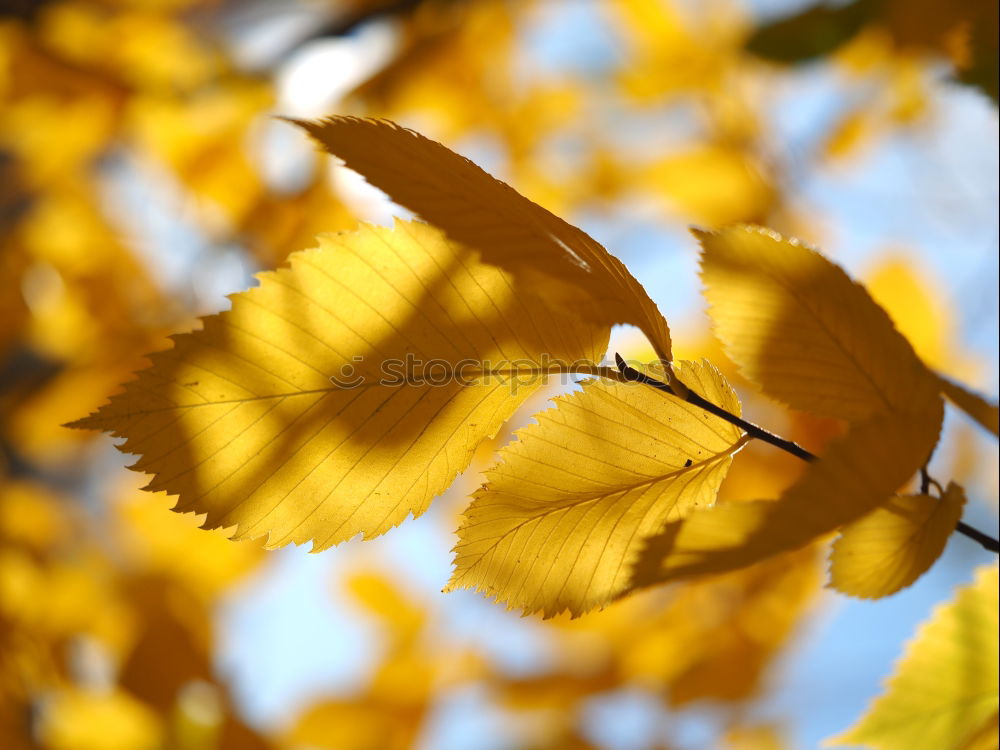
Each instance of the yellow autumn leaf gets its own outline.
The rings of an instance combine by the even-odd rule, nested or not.
[[[634,625],[623,633],[622,679],[654,686],[664,691],[671,706],[679,707],[706,700],[736,701],[749,699],[760,691],[770,660],[785,646],[820,591],[821,573],[816,546],[809,546],[801,550],[779,556],[741,570],[691,581],[668,590],[669,605],[654,617],[646,616],[641,630]]]
[[[419,222],[399,222],[395,230],[367,227],[355,234],[321,237],[320,248],[292,254],[289,268],[259,275],[261,286],[231,297],[233,310],[205,318],[203,330],[174,337],[174,348],[153,354],[150,367],[96,413],[71,426],[102,429],[127,438],[120,449],[142,456],[132,468],[154,475],[147,488],[179,495],[176,511],[206,513],[205,528],[236,527],[235,539],[269,535],[268,546],[312,540],[318,550],[360,534],[375,536],[424,510],[470,462],[477,443],[493,435],[522,402],[544,385],[546,375],[579,360],[592,363],[604,355],[608,334],[569,315],[556,313],[529,293],[520,292],[510,274],[477,261],[475,251],[447,240],[439,230]]]
[[[154,750],[163,746],[164,732],[161,719],[147,706],[123,691],[100,692],[71,688],[57,691],[49,697],[39,722],[38,733],[42,746],[51,750]]]
[[[941,391],[950,401],[961,409],[983,427],[996,435],[1000,435],[1000,407],[996,404],[991,403],[981,396],[971,391],[962,385],[943,376],[939,376],[938,380]]]
[[[165,512],[175,503],[164,494],[140,493],[129,487],[117,501],[115,518],[122,554],[132,569],[152,577],[156,576],[176,582],[204,601],[210,602],[253,571],[264,554],[256,542],[235,543],[229,540],[224,529],[208,532],[199,529],[196,517],[171,514]]]
[[[921,625],[886,684],[886,688],[856,725],[842,734],[826,741],[827,746],[858,745],[877,750],[962,750],[997,747],[998,688],[998,567],[979,567],[973,583],[959,588],[954,599],[936,609],[931,618]]]
[[[730,358],[739,366],[741,373],[771,396],[793,408],[852,421],[863,420],[877,413],[909,410],[938,391],[937,381],[920,360],[909,343],[895,328],[889,316],[841,268],[805,245],[761,227],[737,226],[715,233],[695,231],[703,246],[702,276],[715,330]]]
[[[473,498],[458,534],[454,575],[448,588],[476,588],[528,613],[542,611],[547,618],[566,610],[575,616],[606,604],[626,591],[631,567],[645,537],[657,533],[667,521],[678,519],[691,509],[712,505],[734,454],[745,442],[741,429],[679,399],[638,384],[587,381],[582,391],[555,399],[558,407],[535,416],[539,423],[519,430],[518,441],[501,450],[501,462],[487,474],[488,482]],[[721,374],[709,363],[677,362],[676,374],[714,403],[737,415],[741,411],[738,399]]]
[[[180,101],[156,96],[137,97],[130,115],[138,143],[155,158],[170,168],[202,202],[199,207],[207,210],[207,221],[218,225],[218,219],[223,219],[222,227],[240,223],[254,208],[264,189],[263,180],[244,147],[245,133],[255,118],[272,103],[272,92],[257,82],[234,81],[232,85],[218,88],[213,87]]]
[[[865,598],[879,598],[896,592],[910,585],[937,560],[960,519],[965,500],[964,490],[952,482],[940,499],[926,494],[894,496],[886,503],[866,516],[844,527],[839,537],[833,544],[830,559],[830,586],[844,593]]]
[[[843,437],[831,443],[826,453],[776,501],[754,501],[731,503],[693,512],[686,519],[668,524],[664,532],[650,539],[635,568],[634,583],[641,586],[692,576],[734,570],[803,545],[871,512],[893,494],[925,461],[937,440],[944,410],[938,398],[923,413],[878,415],[856,425]]]
[[[761,725],[737,726],[727,730],[724,739],[725,743],[725,750],[784,750],[789,747],[782,731],[776,726],[765,724]]]
[[[869,106],[857,106],[843,113],[826,134],[821,150],[823,157],[832,161],[857,158],[864,149],[870,146],[880,131],[881,122]]]
[[[6,480],[0,484],[0,543],[3,547],[18,546],[36,550],[43,550],[56,545],[70,537],[72,532],[71,514],[66,509],[68,501],[44,485],[27,480]]]
[[[765,215],[775,200],[775,191],[746,153],[731,146],[712,144],[701,144],[653,163],[641,171],[638,183],[647,187],[655,194],[662,195],[668,206],[683,218],[715,226],[741,221],[750,221]]]
[[[962,747],[962,750],[996,750],[1000,745],[1000,739],[997,738],[1000,733],[1000,710],[991,717],[986,720],[974,734],[970,736],[966,742]]]
[[[954,327],[954,315],[944,302],[941,292],[935,288],[934,282],[918,269],[911,260],[902,255],[891,254],[877,263],[865,276],[863,283],[869,294],[889,315],[898,331],[907,338],[920,358],[931,368],[955,368],[957,363],[961,372],[961,357],[955,346]]]
[[[658,356],[668,363],[672,359],[668,324],[643,288],[622,263],[586,233],[547,211],[467,160],[438,143],[388,121],[335,116],[317,122],[295,121],[325,148],[397,202],[446,232],[453,239],[479,250],[484,261],[512,271],[518,277],[532,282],[533,288],[556,305],[576,305],[580,314],[602,324],[631,323],[641,328],[653,344]]]
[[[996,435],[1000,432],[1000,408],[943,373],[956,374],[969,367],[963,364],[962,355],[954,348],[954,337],[951,332],[951,313],[936,295],[929,281],[921,278],[909,264],[900,260],[891,260],[879,266],[876,272],[866,279],[865,286],[877,303],[886,310],[899,331],[906,337],[922,360],[930,367],[938,371],[938,387],[945,396],[982,426]]]
[[[306,747],[318,750],[403,750],[410,747],[419,726],[417,720],[421,717],[405,714],[387,714],[384,706],[375,702],[349,698],[322,700],[306,708],[298,718],[295,724],[285,732],[283,738],[286,747]]]
[[[417,635],[426,623],[427,617],[424,609],[420,607],[418,602],[406,597],[399,587],[388,577],[379,573],[358,571],[351,574],[344,579],[344,587],[356,603],[367,612],[383,621],[396,639],[410,641]]]

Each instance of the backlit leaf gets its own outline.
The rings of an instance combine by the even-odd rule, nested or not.
[[[411,639],[419,633],[427,618],[419,603],[407,598],[398,585],[389,578],[378,573],[365,571],[352,573],[344,581],[345,588],[355,602],[367,612],[383,621],[391,630],[394,637],[398,639]]]
[[[637,280],[622,263],[586,233],[554,215],[467,160],[438,143],[388,121],[335,116],[316,122],[295,121],[325,148],[397,202],[446,232],[450,237],[481,252],[483,260],[514,272],[519,278],[532,280],[540,295],[562,304],[577,304],[579,313],[603,324],[632,323],[644,330],[662,359],[671,361],[670,334],[665,320]]]
[[[702,578],[670,589],[670,607],[645,644],[634,642],[632,660],[643,663],[641,669],[647,673],[660,673],[668,678],[670,706],[679,707],[706,700],[736,701],[749,699],[758,692],[767,676],[767,667],[774,655],[787,645],[802,617],[821,591],[822,578],[816,546],[808,546],[802,550],[777,556],[761,563],[726,574]]]
[[[694,512],[683,520],[669,524],[663,532],[649,540],[636,568],[634,582],[642,585],[741,568],[784,551],[794,549],[859,518],[878,507],[923,464],[937,440],[942,417],[941,403],[937,400],[936,407],[920,414],[876,416],[851,428],[847,435],[831,444],[824,456],[776,501],[737,502]]]
[[[514,607],[551,616],[568,609],[575,616],[611,601],[626,590],[632,563],[640,551],[642,540],[692,509],[712,505],[735,451],[743,445],[742,430],[695,407],[642,385],[590,381],[581,392],[555,399],[559,408],[536,415],[539,423],[518,431],[518,441],[501,451],[501,460],[467,510],[456,548],[456,570],[449,587],[476,587]],[[711,401],[739,415],[739,401],[720,373],[711,364],[678,362],[675,373]]]
[[[940,555],[960,518],[965,499],[961,486],[950,484],[941,499],[926,494],[894,496],[885,504],[866,516],[846,526],[832,548],[830,560],[830,586],[844,593],[865,598],[877,598],[891,594],[910,585],[931,566]]]
[[[161,719],[151,709],[123,691],[104,692],[67,688],[52,695],[47,702],[39,723],[38,734],[44,747],[53,750],[153,750],[163,746],[164,732]]]
[[[742,221],[752,221],[765,214],[774,201],[774,191],[756,165],[741,150],[728,146],[711,144],[698,146],[666,157],[653,163],[634,179],[663,195],[669,206],[685,219],[716,226]]]
[[[402,750],[410,746],[418,728],[413,717],[405,714],[387,713],[384,706],[353,699],[327,699],[306,707],[283,738],[289,747],[306,747],[321,750]]]
[[[978,423],[995,435],[1000,435],[1000,407],[996,404],[991,403],[981,396],[969,390],[960,384],[941,375],[938,382],[942,392],[950,401],[961,409]]]
[[[176,582],[207,602],[212,600],[252,571],[264,554],[256,542],[232,543],[223,529],[208,533],[198,528],[197,518],[166,513],[174,503],[167,495],[134,491],[130,486],[117,505],[120,546],[131,567],[152,577],[162,577]]]
[[[702,275],[716,333],[743,374],[767,394],[797,409],[853,421],[863,420],[876,413],[911,410],[913,404],[928,400],[938,390],[937,379],[926,369],[907,340],[895,329],[888,315],[840,267],[800,243],[759,227],[739,226],[716,233],[695,232],[703,246]]]
[[[869,294],[887,313],[900,333],[905,336],[923,362],[932,368],[948,368],[958,371],[962,370],[961,356],[956,347],[954,314],[945,302],[933,279],[904,256],[890,253],[875,264],[865,275],[863,283]]]
[[[938,387],[945,396],[982,426],[997,435],[1000,428],[1000,408],[949,376],[970,370],[956,346],[956,338],[953,332],[952,315],[929,279],[923,278],[911,264],[900,260],[889,260],[878,267],[875,273],[865,280],[866,289],[881,307],[885,309],[897,328],[909,341],[920,358],[930,367],[938,371]]]
[[[867,714],[852,729],[827,741],[827,745],[860,745],[878,750],[905,748],[916,750],[957,750],[997,747],[998,674],[998,567],[980,567],[973,583],[960,588],[953,600],[937,608],[931,618],[920,626],[886,685],[886,691],[874,701]]]
[[[154,476],[147,488],[180,495],[176,509],[206,514],[205,528],[236,526],[237,539],[269,534],[269,546],[313,540],[318,550],[362,533],[369,538],[424,510],[470,462],[476,445],[493,434],[524,400],[543,385],[545,375],[581,358],[592,362],[604,355],[608,332],[553,311],[530,294],[518,292],[510,274],[477,261],[474,251],[449,241],[436,229],[418,222],[400,222],[395,230],[367,227],[356,234],[321,237],[320,248],[292,255],[289,268],[260,275],[260,287],[232,296],[233,310],[205,318],[202,331],[174,337],[175,348],[151,355],[152,365],[100,410],[72,426],[103,429],[127,438],[121,450],[143,456],[133,467]]]

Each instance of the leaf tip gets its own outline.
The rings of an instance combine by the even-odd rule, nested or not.
[[[698,225],[689,225],[688,231],[700,242],[718,233],[717,232]]]
[[[99,411],[95,411],[86,416],[67,422],[61,424],[61,427],[70,429],[91,430],[99,430],[100,428],[93,424],[94,420],[97,418]]]
[[[113,404],[114,396],[110,399],[106,399],[102,405],[95,409],[85,416],[77,419],[60,424],[63,428],[83,430],[90,430],[107,432],[116,437],[121,435],[108,425],[105,412]]]
[[[274,119],[286,122],[304,129],[308,129],[311,121],[286,115],[273,115]]]

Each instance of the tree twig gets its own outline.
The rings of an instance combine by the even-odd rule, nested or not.
[[[819,457],[793,442],[776,435],[721,408],[689,389],[684,400],[742,429],[749,435],[772,445],[807,462],[815,462]],[[617,352],[615,356],[616,363],[623,377],[628,381],[639,382],[680,398],[669,385],[647,375],[629,366]],[[990,552],[1000,552],[1000,541],[960,521],[956,527],[956,531],[977,542]],[[926,473],[926,466],[921,470],[922,484],[934,482]]]
[[[783,450],[805,461],[815,461],[818,457],[791,441],[782,438],[754,424],[728,412],[689,389],[684,400],[742,429],[748,434]],[[672,395],[677,395],[669,385],[646,375],[629,366],[620,355],[616,353],[616,363],[626,380],[643,383]]]
[[[956,527],[956,531],[979,543],[987,550],[993,552],[1000,552],[1000,542],[996,539],[961,521],[959,521]]]

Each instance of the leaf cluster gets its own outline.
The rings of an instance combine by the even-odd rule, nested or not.
[[[599,244],[444,147],[389,122],[334,117],[302,125],[325,148],[429,223],[409,222],[324,238],[319,248],[291,256],[289,268],[260,275],[260,287],[233,297],[233,310],[205,319],[202,330],[182,335],[110,403],[72,426],[105,429],[126,439],[121,450],[142,454],[134,468],[154,476],[148,487],[179,495],[177,509],[205,514],[206,528],[235,527],[236,539],[267,535],[266,547],[312,539],[316,550],[357,535],[372,537],[427,508],[529,395],[560,373],[597,375],[519,431],[463,514],[450,588],[475,587],[526,613],[580,615],[650,585],[745,569],[839,531],[830,560],[830,585],[864,598],[888,595],[914,582],[939,556],[962,511],[962,489],[953,483],[939,495],[896,493],[928,460],[938,441],[946,394],[996,435],[998,409],[929,369],[865,289],[817,251],[765,228],[746,226],[696,234],[702,245],[702,276],[716,333],[745,379],[793,409],[843,420],[848,428],[777,498],[715,504],[733,456],[760,431],[740,418],[740,401],[711,363],[673,362],[667,324],[631,273]],[[646,334],[659,359],[637,371],[595,364],[615,323],[632,323]],[[375,379],[376,367],[413,355],[417,364],[397,384]],[[474,364],[471,381],[457,377],[457,362],[506,362],[501,368]],[[358,361],[357,382],[344,383],[329,374]],[[428,362],[444,362],[444,383],[433,382]],[[537,364],[550,354],[570,366]]]

